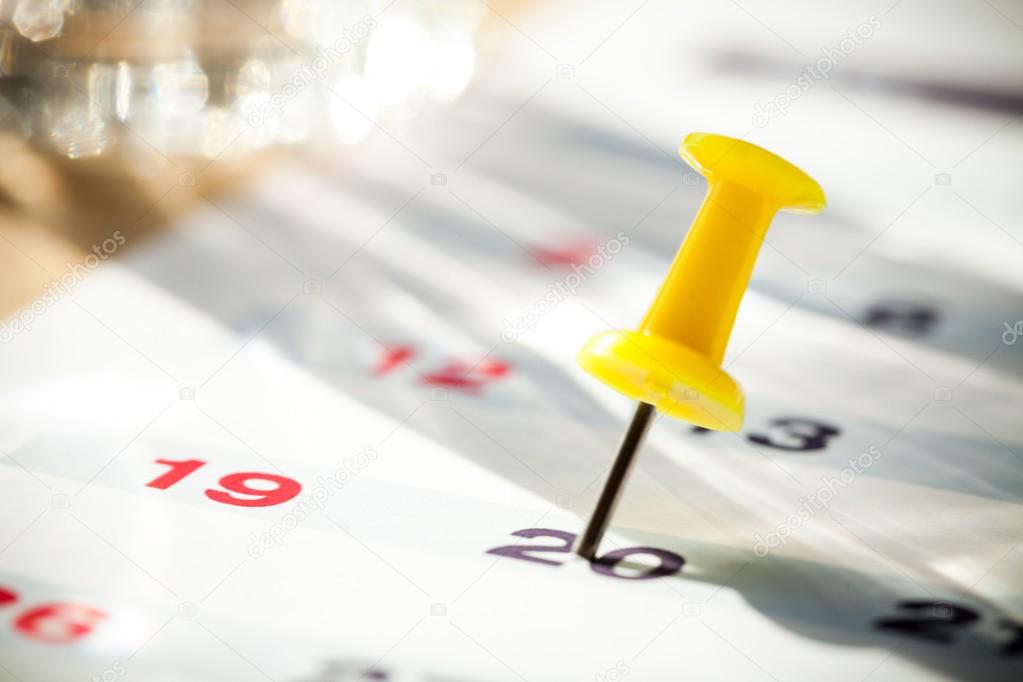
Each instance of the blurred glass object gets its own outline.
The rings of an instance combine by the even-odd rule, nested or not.
[[[37,42],[50,39],[60,34],[63,26],[65,12],[72,8],[69,0],[18,0],[16,8],[13,14],[13,24],[21,35],[33,42]]]
[[[14,133],[71,160],[115,154],[140,176],[150,176],[175,156],[227,158],[273,145],[293,145],[316,139],[335,139],[348,145],[360,142],[377,126],[404,124],[421,106],[456,99],[470,82],[476,59],[475,34],[487,8],[476,0],[409,0],[387,4],[379,0],[67,0],[0,0],[0,133]]]

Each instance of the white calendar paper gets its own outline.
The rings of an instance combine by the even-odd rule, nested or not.
[[[919,145],[943,129],[956,132],[956,159],[1008,117],[1004,111],[963,107],[878,90],[855,93],[869,115],[840,104],[823,84],[767,129],[747,131],[730,104],[746,89],[771,90],[756,76],[726,76],[704,64],[727,46],[681,45],[650,6],[592,59],[605,69],[633,67],[644,35],[661,69],[638,77],[636,98],[650,100],[652,83],[670,83],[663,108],[642,113],[581,64],[572,76],[496,84],[484,74],[461,102],[429,114],[398,140],[383,133],[341,159],[311,152],[281,163],[229,196],[210,197],[171,230],[110,260],[0,352],[0,676],[18,680],[511,680],[824,679],[845,680],[1020,679],[1023,656],[1023,429],[1023,326],[1018,163],[986,186],[971,162],[1018,159],[1023,145],[1018,120],[970,154],[949,185],[935,184],[945,165],[929,170],[869,119],[899,121],[914,107],[946,118],[920,124]],[[592,505],[632,405],[577,369],[574,354],[593,333],[635,325],[657,287],[706,189],[672,150],[688,129],[714,127],[784,151],[822,181],[832,204],[821,217],[779,215],[766,240],[724,362],[748,395],[745,427],[735,435],[657,418],[604,545],[607,561],[590,565],[568,551]],[[908,20],[891,11],[880,34],[906,35]],[[743,12],[705,8],[706,21],[738,21]],[[618,251],[595,267],[578,267],[612,241]],[[523,20],[539,42],[549,11]],[[679,106],[687,91],[702,93],[703,103]],[[882,59],[866,47],[859,68]]]

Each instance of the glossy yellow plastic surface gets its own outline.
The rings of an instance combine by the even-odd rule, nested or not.
[[[759,249],[772,219],[777,210],[814,215],[822,210],[827,202],[820,186],[800,169],[758,146],[730,137],[706,133],[688,134],[679,150],[683,159],[708,179],[708,193],[651,307],[635,332],[616,331],[599,334],[586,343],[577,357],[582,368],[626,396],[656,406],[659,411],[709,429],[735,431],[742,427],[745,400],[740,386],[720,367],[741,299],[745,293]]]

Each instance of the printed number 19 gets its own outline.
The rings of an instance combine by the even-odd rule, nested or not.
[[[162,459],[157,459],[155,463],[166,465],[170,467],[170,471],[154,479],[145,485],[149,487],[160,489],[167,489],[206,464],[206,462],[199,460],[186,460],[178,461]]]
[[[301,485],[293,479],[283,476],[273,474],[253,472],[242,472],[225,475],[217,481],[224,490],[207,489],[204,494],[211,500],[222,503],[246,507],[258,507],[271,506],[283,503],[295,497],[301,490]],[[147,483],[147,487],[165,490],[176,484],[206,464],[203,460],[173,460],[159,459],[154,462],[170,467],[169,471]],[[274,485],[273,489],[262,489],[250,486],[250,481],[266,482]]]

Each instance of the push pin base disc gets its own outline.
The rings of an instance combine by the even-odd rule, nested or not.
[[[580,351],[578,360],[583,369],[615,390],[638,401],[653,405],[661,412],[711,430],[738,431],[742,426],[744,414],[744,396],[741,388],[724,370],[700,353],[661,336],[642,332],[612,331],[600,334],[589,340]]]

